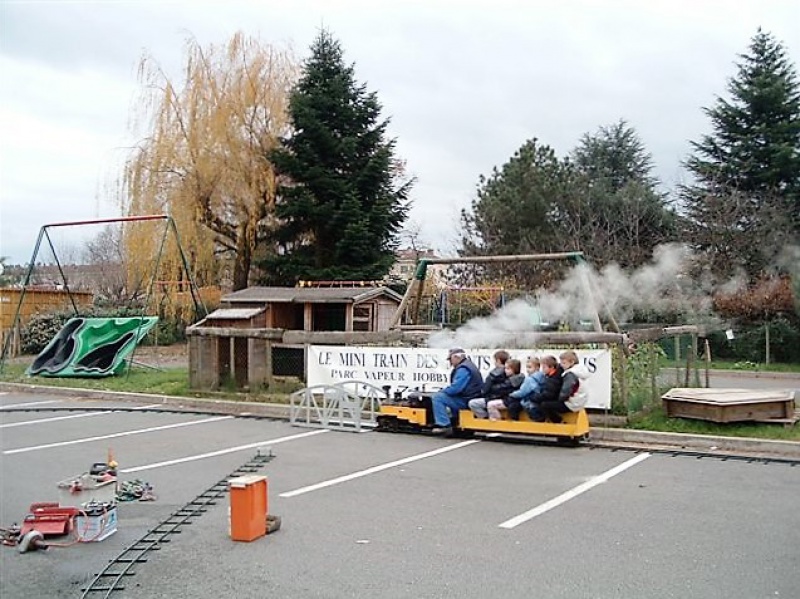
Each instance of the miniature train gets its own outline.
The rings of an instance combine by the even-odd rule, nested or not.
[[[511,420],[503,410],[503,419],[495,421],[475,417],[470,410],[460,410],[458,425],[453,431],[457,436],[467,436],[477,433],[495,433],[554,438],[561,444],[575,446],[588,437],[590,429],[587,413],[583,410],[563,414],[563,422],[557,424],[549,422],[533,422],[523,410],[519,420]],[[427,394],[418,394],[414,393],[403,399],[398,397],[382,402],[377,419],[376,430],[386,432],[427,433],[434,427],[433,420],[431,396]]]

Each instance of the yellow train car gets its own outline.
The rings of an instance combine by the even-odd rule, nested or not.
[[[524,411],[519,420],[510,420],[503,411],[503,419],[495,421],[475,417],[470,410],[461,410],[459,414],[459,427],[453,431],[456,435],[461,436],[477,433],[493,433],[554,438],[561,444],[576,446],[583,440],[587,439],[590,431],[588,416],[585,410],[563,414],[563,421],[557,424],[549,422],[533,422]],[[387,432],[412,432],[422,433],[429,432],[433,427],[432,407],[429,397],[423,399],[382,404],[377,419],[377,430]]]

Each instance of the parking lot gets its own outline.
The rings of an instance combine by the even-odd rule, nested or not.
[[[81,597],[82,589],[109,561],[181,507],[269,446],[275,457],[260,471],[269,477],[269,512],[282,517],[282,530],[248,544],[230,541],[227,497],[134,568],[114,597],[378,597],[725,598],[796,597],[800,584],[800,466],[588,448],[569,449],[553,445],[508,443],[497,439],[464,440],[375,433],[346,433],[292,427],[286,422],[203,414],[152,412],[158,406],[7,393],[0,396],[0,437],[2,441],[0,526],[22,521],[30,503],[57,499],[56,483],[105,460],[110,448],[119,464],[121,481],[141,479],[153,485],[157,501],[119,504],[119,531],[104,541],[22,554],[9,547],[0,548],[1,597]]]

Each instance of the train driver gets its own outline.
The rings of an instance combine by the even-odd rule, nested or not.
[[[448,360],[452,368],[450,376],[450,385],[435,394],[432,399],[435,428],[431,429],[433,434],[447,436],[452,435],[453,427],[458,425],[458,410],[467,409],[469,400],[480,396],[483,382],[483,378],[477,367],[461,348],[453,348],[448,351]]]

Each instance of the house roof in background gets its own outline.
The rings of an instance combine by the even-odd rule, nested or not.
[[[310,287],[251,287],[223,296],[220,301],[231,303],[251,303],[255,302],[274,303],[358,303],[384,295],[395,301],[400,302],[402,297],[391,289],[384,287],[315,288]]]

